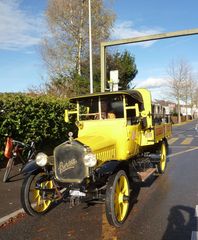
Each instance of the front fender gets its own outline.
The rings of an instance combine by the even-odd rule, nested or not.
[[[124,170],[128,176],[129,172],[129,162],[127,161],[112,160],[104,163],[102,165],[95,169],[95,175],[97,180],[100,181],[100,177],[102,181],[106,181],[108,178],[108,177],[117,172],[120,170]]]
[[[21,173],[24,174],[28,174],[33,173],[37,171],[43,169],[37,165],[35,161],[36,160],[32,160],[28,162],[27,162],[25,166],[22,168]]]
[[[112,160],[107,162],[106,162],[95,170],[97,174],[106,175],[110,175],[112,174],[118,169],[121,164],[121,162],[120,161]]]
[[[95,169],[93,176],[95,178],[93,178],[96,185],[99,187],[105,186],[110,176],[118,171],[122,169],[125,169],[125,166],[124,161],[112,160],[107,162],[106,162],[102,164],[102,165]]]

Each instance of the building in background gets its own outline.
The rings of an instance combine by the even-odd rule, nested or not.
[[[154,100],[153,103],[153,112],[156,114],[167,116],[171,116],[171,119],[173,123],[177,123],[177,104],[174,103],[169,101],[161,100]],[[188,115],[188,119],[191,119],[198,118],[198,107],[194,105],[193,107],[189,106],[186,107],[186,105],[181,105],[181,120],[184,121],[186,120],[186,114]]]

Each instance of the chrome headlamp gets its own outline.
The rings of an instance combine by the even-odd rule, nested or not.
[[[90,152],[88,153],[86,153],[84,157],[84,162],[85,166],[90,167],[94,167],[97,163],[96,155]]]
[[[37,154],[35,159],[36,163],[38,166],[43,167],[47,164],[48,158],[48,157],[45,153],[41,152]]]

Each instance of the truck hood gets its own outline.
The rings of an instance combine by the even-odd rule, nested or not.
[[[83,136],[76,139],[77,140],[82,143],[90,147],[92,151],[96,153],[97,152],[101,150],[106,150],[113,147],[114,149],[115,147],[116,142],[112,138],[108,138],[104,136]]]

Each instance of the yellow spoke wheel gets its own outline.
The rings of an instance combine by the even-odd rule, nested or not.
[[[165,172],[165,170],[167,162],[167,150],[166,143],[164,141],[161,143],[160,150],[160,162],[158,164],[158,172],[161,174]]]
[[[129,205],[129,201],[130,191],[128,178],[124,170],[120,170],[115,174],[111,176],[110,177],[107,185],[106,194],[106,199],[105,203],[106,207],[106,215],[108,220],[110,224],[116,227],[120,227],[124,222],[126,219],[128,213]]]
[[[46,197],[45,192],[38,189],[36,189],[36,184],[38,180],[42,177],[43,173],[39,173],[37,174],[28,176],[24,181],[22,186],[21,193],[21,202],[24,209],[29,215],[40,215],[46,213],[49,209],[51,205],[52,201],[53,200],[49,199],[49,193]],[[48,189],[52,189],[53,188],[53,184],[52,180],[48,180],[50,181],[43,181],[40,186],[42,190]]]

